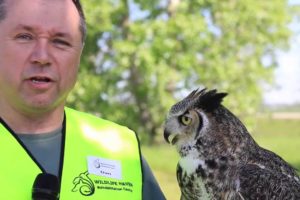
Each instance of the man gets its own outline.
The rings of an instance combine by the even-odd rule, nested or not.
[[[65,107],[66,98],[75,85],[81,53],[84,45],[85,31],[85,21],[79,0],[0,0],[0,149],[1,153],[0,178],[0,199],[31,199],[31,195],[46,184],[53,186],[46,180],[42,186],[37,186],[32,190],[33,184],[38,174],[51,174],[58,177],[60,199],[64,200],[95,199],[165,199],[147,164],[140,155],[138,142],[134,133],[126,128],[105,120],[83,113]],[[41,192],[51,190],[42,188]]]

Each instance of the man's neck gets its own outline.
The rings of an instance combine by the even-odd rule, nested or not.
[[[62,126],[63,121],[64,117],[64,108],[65,107],[61,106],[54,109],[46,111],[37,111],[33,113],[28,113],[16,111],[15,109],[7,108],[2,108],[0,111],[0,116],[11,129],[15,132],[20,134],[27,133],[38,134],[47,133],[51,131],[55,130]]]

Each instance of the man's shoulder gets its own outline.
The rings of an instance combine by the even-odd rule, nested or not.
[[[106,119],[102,118],[99,116],[89,113],[80,111],[67,107],[65,107],[65,113],[67,120],[71,118],[73,119],[71,120],[75,120],[79,123],[86,123],[92,125],[103,126],[107,126],[107,127],[120,129],[124,131],[129,131],[134,132],[127,127],[114,122]]]

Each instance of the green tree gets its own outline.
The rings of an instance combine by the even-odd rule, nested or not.
[[[257,110],[262,98],[261,83],[271,81],[276,63],[275,53],[277,49],[287,47],[287,42],[290,34],[287,25],[290,20],[288,4],[286,0],[262,1],[246,0],[242,1],[234,0],[219,1],[215,0],[156,0],[152,1],[142,0],[90,0],[84,2],[88,26],[88,37],[80,71],[79,82],[69,100],[69,104],[79,109],[95,113],[129,127],[136,131],[142,137],[153,143],[156,134],[160,133],[162,124],[166,114],[171,105],[189,91],[201,87],[216,88],[230,93],[230,97],[225,100],[225,104],[245,121],[249,122],[250,116]]]

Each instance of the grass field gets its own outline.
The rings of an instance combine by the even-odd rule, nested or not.
[[[275,152],[291,164],[297,169],[300,170],[300,154],[298,153],[300,148],[300,119],[285,120],[279,119],[271,119],[267,117],[261,117],[258,121],[255,131],[252,135],[258,143],[260,145],[267,149],[271,150]],[[142,149],[143,155],[144,155],[152,169],[165,195],[168,200],[176,200],[180,199],[180,192],[179,188],[177,184],[176,175],[176,166],[179,158],[174,148],[167,144],[160,144],[162,145],[151,146],[153,147],[143,146]]]

